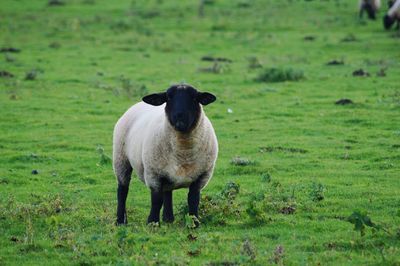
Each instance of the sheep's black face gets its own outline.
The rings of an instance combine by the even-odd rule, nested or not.
[[[391,28],[395,21],[394,19],[387,15],[385,15],[383,21],[385,29],[387,29],[387,30]]]
[[[166,92],[162,93],[153,94],[143,97],[143,101],[149,104],[157,106],[166,103],[165,111],[171,125],[178,131],[184,133],[190,132],[196,125],[200,116],[200,104],[206,105],[215,101],[216,97],[210,93],[204,92],[198,92],[196,89],[189,85],[174,85],[167,90]]]
[[[177,130],[181,132],[188,132],[192,128],[193,128],[198,120],[200,113],[200,105],[197,99],[197,92],[194,88],[190,87],[176,87],[174,86],[167,90],[166,94],[167,96],[167,102],[165,110],[168,118],[172,126]]]

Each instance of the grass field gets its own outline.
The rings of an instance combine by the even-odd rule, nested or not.
[[[400,265],[400,68],[399,39],[395,31],[383,31],[382,10],[377,21],[358,20],[356,1],[343,0],[329,1],[217,0],[205,2],[203,18],[198,16],[198,1],[158,0],[73,0],[51,6],[44,0],[1,0],[0,8],[0,91],[0,265],[64,264],[173,265]],[[185,216],[186,189],[174,192],[175,223],[171,225],[147,226],[146,219],[150,206],[149,190],[136,178],[132,179],[127,205],[129,225],[115,227],[116,183],[110,159],[112,151],[112,130],[119,117],[144,94],[164,91],[170,84],[186,81],[201,90],[214,93],[219,100],[205,108],[218,136],[220,150],[214,177],[202,192],[201,227],[192,230],[190,217]],[[354,104],[340,105],[334,103],[341,98],[350,99]],[[231,60],[211,62],[202,60],[204,56]]]

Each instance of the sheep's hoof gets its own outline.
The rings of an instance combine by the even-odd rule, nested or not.
[[[115,224],[117,225],[115,226],[122,226],[127,225],[127,222],[118,222],[118,220]]]
[[[155,223],[159,223],[159,216],[158,218],[151,215],[150,215],[147,220],[147,224]]]
[[[126,225],[127,225],[128,221],[127,223],[127,218],[125,214],[124,217],[118,217],[116,223],[117,226]]]
[[[165,217],[163,214],[163,222],[168,223],[173,223],[174,221],[174,216],[172,215],[173,216],[169,216],[165,215]]]

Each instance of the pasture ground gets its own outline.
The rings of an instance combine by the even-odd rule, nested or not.
[[[145,1],[65,0],[64,5],[48,5],[46,0],[2,0],[0,4],[0,72],[0,191],[0,265],[58,264],[179,265],[269,265],[400,265],[400,89],[399,38],[394,31],[384,31],[380,12],[378,21],[358,20],[356,1],[340,0],[335,1],[205,0],[204,17],[198,17],[198,1],[158,0]],[[220,152],[214,177],[203,192],[201,227],[193,230],[191,218],[185,215],[186,189],[174,192],[176,219],[173,225],[149,226],[145,225],[150,199],[148,189],[133,177],[127,204],[129,226],[114,227],[116,204],[116,183],[109,158],[112,152],[112,130],[117,119],[145,93],[162,91],[175,82],[189,82],[201,90],[215,93],[219,101],[205,108],[219,138]],[[201,61],[204,56],[226,58],[232,62]],[[336,100],[350,98],[354,104],[336,105]],[[255,80],[261,73],[267,74],[262,81]],[[353,76],[353,71],[361,69],[360,76]]]

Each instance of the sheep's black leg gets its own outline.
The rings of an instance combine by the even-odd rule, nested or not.
[[[174,220],[173,208],[172,191],[167,191],[163,192],[163,221],[168,223],[172,223]]]
[[[117,198],[118,202],[117,211],[117,225],[126,224],[127,224],[126,205],[126,201],[129,189],[129,183],[125,185],[119,184],[118,183]]]
[[[163,194],[161,189],[157,190],[153,189],[151,189],[151,209],[150,213],[148,217],[147,223],[150,223],[155,222],[155,223],[159,222],[160,218],[160,211],[163,204]]]
[[[200,200],[200,179],[198,179],[198,180],[192,183],[189,188],[188,199],[189,215],[193,215],[197,217],[198,217],[198,208]]]
[[[124,161],[114,161],[114,167],[118,182],[117,197],[118,204],[117,209],[117,219],[116,224],[119,225],[123,224],[127,224],[126,201],[129,189],[130,180],[131,178],[132,168],[129,163],[130,162]]]

